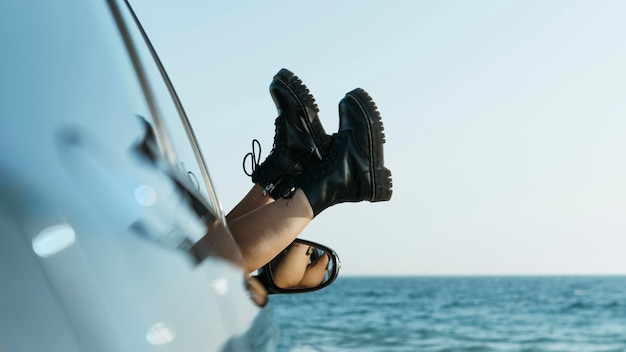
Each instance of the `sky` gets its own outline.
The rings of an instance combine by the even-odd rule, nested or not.
[[[385,164],[393,173],[393,196],[390,202],[340,204],[323,211],[299,236],[335,248],[342,261],[342,275],[497,275],[626,274],[626,85],[626,1],[584,1],[329,1],[292,2],[274,1],[136,0],[131,1],[169,74],[194,127],[223,207],[228,212],[253,185],[242,169],[242,160],[256,137],[262,144],[262,160],[272,148],[276,110],[267,88],[274,74],[284,67],[298,75],[315,96],[326,132],[338,130],[337,104],[347,92],[359,86],[371,94],[382,116],[386,137]]]

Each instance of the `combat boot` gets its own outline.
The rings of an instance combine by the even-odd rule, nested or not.
[[[304,170],[320,162],[325,156],[328,151],[330,137],[326,133],[318,117],[318,108],[312,95],[299,78],[287,69],[281,69],[273,78],[270,88],[270,93],[277,109],[278,115],[275,121],[275,132],[273,149],[263,163],[256,165],[254,151],[247,156],[251,156],[253,160],[253,171],[250,175],[254,183],[260,184],[264,189],[264,194],[268,193],[275,199],[282,197],[289,197],[295,188],[295,182],[298,175]],[[246,161],[244,158],[244,171]]]
[[[385,139],[381,117],[375,104],[367,92],[359,88],[346,94],[339,104],[340,127],[338,132],[332,136],[332,141],[328,156],[315,168],[304,172],[298,179],[297,186],[303,190],[313,210],[314,217],[329,206],[340,203],[366,201],[374,202],[390,200],[392,193],[392,186],[391,173],[384,165],[383,146]]]

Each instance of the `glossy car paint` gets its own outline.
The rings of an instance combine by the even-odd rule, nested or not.
[[[124,1],[65,1],[1,2],[0,12],[0,351],[166,351],[273,350],[274,338],[270,316],[250,300],[239,253],[223,221],[223,215],[198,151],[194,150],[182,111]],[[199,261],[188,249],[208,231],[210,240],[202,252],[210,255]],[[152,133],[157,157],[150,159],[142,148]],[[190,199],[200,200],[206,211],[199,211]]]

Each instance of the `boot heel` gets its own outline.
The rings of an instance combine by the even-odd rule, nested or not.
[[[373,198],[371,202],[387,201],[390,200],[393,192],[392,189],[392,178],[391,171],[385,167],[376,169],[375,175],[376,179],[375,190]]]

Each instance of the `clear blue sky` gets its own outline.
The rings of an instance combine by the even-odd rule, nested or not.
[[[267,88],[273,75],[284,66],[298,75],[315,95],[327,132],[337,130],[337,102],[349,91],[360,86],[372,95],[383,117],[387,139],[384,160],[393,173],[394,195],[390,203],[352,203],[331,207],[314,220],[301,237],[327,244],[337,250],[343,262],[342,274],[626,274],[626,1],[321,1],[299,2],[277,1],[190,1],[137,0],[133,3],[173,81],[194,125],[224,208],[228,211],[253,185],[240,167],[254,137],[262,141],[264,158],[271,149],[276,112]]]

